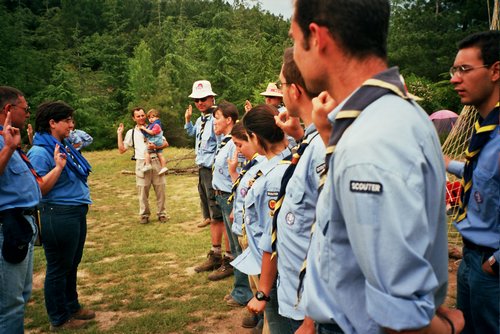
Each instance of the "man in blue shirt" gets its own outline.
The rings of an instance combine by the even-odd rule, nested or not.
[[[33,244],[37,231],[35,224],[35,207],[40,202],[41,192],[31,165],[24,157],[24,153],[20,151],[19,146],[21,142],[20,132],[24,127],[30,115],[29,107],[22,93],[18,90],[11,87],[0,86],[0,222],[0,333],[24,334],[24,309],[31,295],[32,285],[33,257]],[[6,220],[7,212],[14,212],[17,208],[24,217],[27,227],[32,233],[31,243],[18,245],[24,252],[20,254],[14,254],[14,262],[7,243],[16,241],[6,234]],[[20,220],[15,222],[21,224]]]
[[[316,220],[307,259],[302,300],[307,315],[317,322],[317,333],[452,333],[464,326],[461,311],[447,309],[442,305],[446,296],[448,272],[447,231],[444,200],[445,172],[439,140],[428,115],[409,97],[397,68],[387,68],[387,42],[390,8],[388,0],[296,0],[290,33],[294,43],[294,58],[309,90],[328,92],[338,105],[328,116],[332,131],[328,139],[326,173],[316,208]]]
[[[466,154],[466,163],[446,159],[448,171],[462,178],[462,185],[466,185],[461,191],[459,211],[454,218],[454,224],[464,239],[463,258],[457,273],[457,308],[464,312],[465,322],[464,333],[498,333],[500,326],[500,284],[499,280],[500,244],[500,133],[499,121],[500,101],[500,31],[487,31],[468,36],[458,44],[459,51],[450,70],[451,80],[463,104],[475,106],[479,115]]]
[[[206,80],[200,80],[193,83],[192,92],[189,96],[193,101],[197,109],[201,112],[201,116],[197,119],[194,125],[191,121],[192,113],[192,107],[190,104],[185,113],[185,127],[186,131],[189,136],[195,136],[195,147],[196,157],[195,161],[199,168],[199,180],[198,187],[202,212],[204,220],[198,227],[202,227],[210,225],[210,229],[212,246],[205,262],[195,268],[195,272],[201,272],[215,270],[227,264],[222,262],[228,260],[222,257],[222,236],[225,235],[225,229],[223,221],[221,209],[215,200],[214,190],[212,186],[212,167],[215,159],[216,151],[219,140],[214,131],[215,94],[212,90],[210,82]],[[230,252],[228,239],[226,234],[226,251]],[[223,272],[225,267],[222,267]]]

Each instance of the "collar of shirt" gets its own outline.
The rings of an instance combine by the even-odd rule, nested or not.
[[[275,168],[278,163],[286,157],[291,154],[290,148],[286,148],[278,154],[263,164],[261,171],[264,175],[268,174],[269,172]]]

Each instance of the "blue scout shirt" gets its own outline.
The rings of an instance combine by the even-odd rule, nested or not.
[[[227,160],[233,158],[236,147],[233,141],[229,140],[224,147],[221,148],[215,157],[213,168],[212,186],[214,190],[219,190],[227,193],[231,193],[232,186],[231,175],[230,177]]]
[[[277,199],[280,188],[282,176],[288,165],[278,163],[292,152],[287,148],[272,158],[262,163],[260,170],[263,174],[254,183],[250,188],[245,198],[245,214],[244,218],[248,242],[248,248],[230,264],[242,272],[251,275],[255,275],[260,274],[261,270],[263,250],[271,252],[272,213]]]
[[[74,175],[70,178],[67,171],[67,168],[64,168],[59,178],[51,190],[41,198],[41,203],[46,203],[60,205],[74,205],[91,204],[90,193],[88,184],[82,181]],[[48,152],[44,147],[38,146],[33,146],[28,153],[28,156],[35,169],[41,177],[47,174],[55,167],[55,163],[53,155]]]
[[[494,254],[496,261],[500,263],[500,166],[499,162],[500,152],[500,126],[497,126],[495,130],[491,132],[491,138],[481,151],[473,170],[473,182],[470,196],[467,208],[467,215],[465,219],[458,223],[454,223],[456,227],[464,238],[478,245],[489,247],[497,250]],[[465,163],[451,160],[448,166],[448,171],[457,176],[462,177]]]
[[[257,161],[245,174],[241,179],[239,184],[236,190],[233,201],[233,217],[232,232],[238,236],[242,236],[243,207],[245,198],[249,188],[249,182],[256,174],[260,169],[261,163],[268,160],[263,156],[260,155],[255,158]]]
[[[295,307],[297,300],[297,290],[299,283],[299,274],[309,246],[311,233],[311,227],[314,221],[320,174],[324,170],[325,160],[325,146],[314,125],[310,125],[305,131],[305,138],[310,138],[310,143],[302,155],[291,178],[288,183],[285,196],[277,220],[278,228],[277,233],[278,271],[279,275],[277,287],[278,291],[279,313],[283,316],[297,320],[303,320],[305,312],[302,306]]]
[[[437,307],[443,303],[446,296],[448,272],[447,228],[445,212],[445,172],[440,144],[432,124],[424,111],[394,95],[385,95],[367,107],[345,133],[330,160],[326,183],[319,197],[316,215],[317,219],[308,256],[303,298],[307,315],[320,323],[337,322],[346,333],[383,333],[382,327],[398,330],[412,328],[421,328],[429,324]],[[339,110],[340,105],[330,116]]]
[[[4,170],[3,174],[0,175],[0,211],[13,208],[29,208],[38,205],[41,198],[41,192],[35,178],[30,170],[17,151],[15,151],[9,160]],[[3,136],[0,136],[0,151],[5,146]],[[0,130],[2,130],[1,125]]]
[[[206,121],[203,133],[200,139],[199,135],[201,130],[201,116],[197,119],[194,126],[193,126],[192,122],[186,123],[184,127],[186,131],[189,136],[195,136],[195,148],[196,156],[195,163],[200,167],[212,168],[219,139],[215,134],[214,129],[214,119],[212,114],[205,115],[209,119]]]

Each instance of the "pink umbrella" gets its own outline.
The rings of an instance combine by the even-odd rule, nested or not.
[[[443,119],[458,118],[458,114],[455,113],[455,112],[448,110],[439,110],[430,115],[430,119],[432,120]]]
[[[433,122],[435,126],[438,133],[441,134],[446,134],[450,132],[458,117],[458,114],[454,113],[453,111],[447,110],[440,110],[430,115],[430,118]]]

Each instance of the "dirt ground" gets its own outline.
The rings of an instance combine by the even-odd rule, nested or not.
[[[206,334],[232,334],[236,333],[247,334],[251,333],[253,329],[246,329],[241,326],[241,321],[244,316],[249,314],[246,308],[235,308],[231,309],[227,312],[225,317],[212,317],[204,318],[203,323],[192,323],[186,329],[194,333],[200,332]],[[448,265],[449,277],[448,295],[445,304],[449,307],[454,308],[456,303],[456,274],[461,258],[461,250],[457,248],[451,247],[449,251],[450,256]],[[130,312],[126,313],[122,312],[110,312],[97,312],[96,321],[101,330],[105,330],[110,328],[117,324],[122,318],[138,316],[141,314]],[[39,289],[43,288],[44,274],[35,274],[33,281],[33,289]],[[28,331],[28,333],[41,333],[38,331]],[[203,326],[203,330],[196,329]]]

